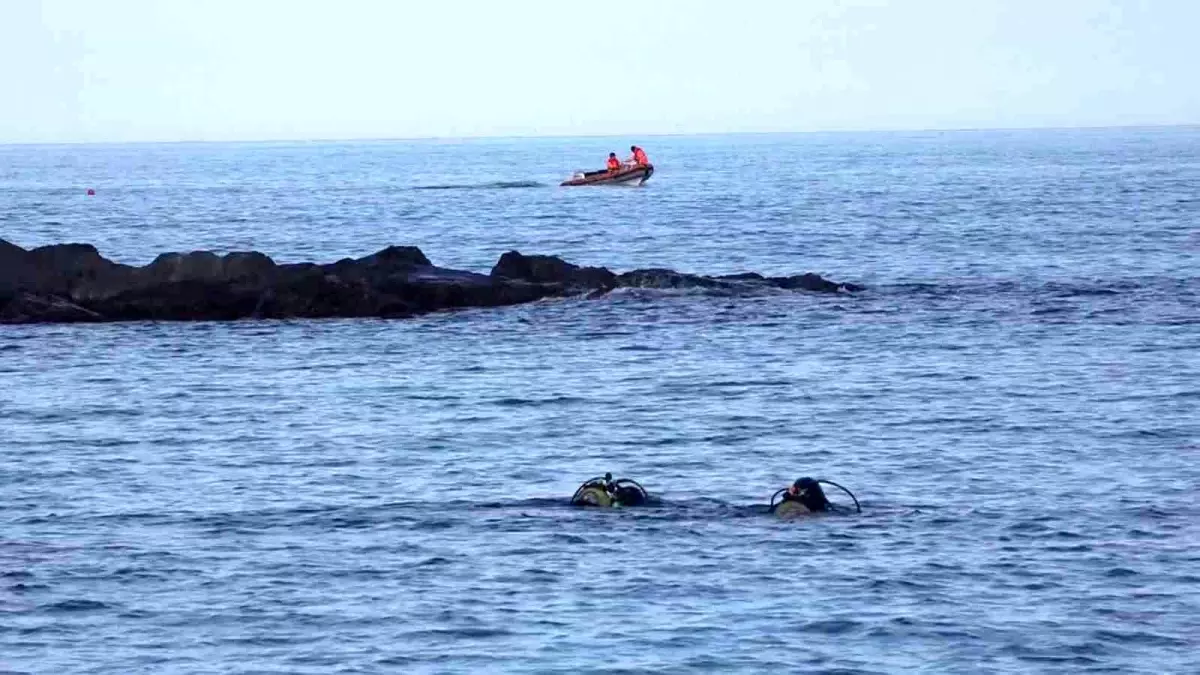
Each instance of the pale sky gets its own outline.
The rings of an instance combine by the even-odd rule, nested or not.
[[[512,135],[564,135],[1200,124],[1200,3],[1189,0],[679,0],[427,0],[45,0],[0,0],[0,142],[42,142],[395,138]]]

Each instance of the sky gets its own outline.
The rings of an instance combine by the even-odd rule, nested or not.
[[[0,0],[0,143],[347,139],[554,135],[609,135],[746,132],[1109,126],[1200,124],[1200,2],[1185,0],[645,0],[634,2],[539,0],[338,0]]]

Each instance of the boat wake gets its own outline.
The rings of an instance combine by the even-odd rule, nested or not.
[[[412,187],[413,190],[481,190],[504,189],[523,189],[545,187],[549,185],[534,181],[500,181],[477,184],[444,184]]]

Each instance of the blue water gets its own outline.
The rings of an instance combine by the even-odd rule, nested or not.
[[[395,244],[419,245],[435,263],[485,272],[509,248],[622,270],[655,265],[702,273],[813,273],[871,287],[860,295],[637,291],[411,319],[0,327],[0,671],[40,673],[715,672],[1198,672],[1200,659],[1200,129],[648,138],[640,140],[658,169],[645,188],[557,188],[563,177],[629,145],[624,139],[19,147],[0,147],[0,236],[23,246],[85,240],[118,261],[144,264],[161,251],[258,249],[281,261],[331,261]],[[772,492],[802,474],[832,478],[858,493],[864,513],[781,523],[761,511]],[[580,481],[606,471],[639,479],[663,503],[643,510],[577,511],[563,505]]]

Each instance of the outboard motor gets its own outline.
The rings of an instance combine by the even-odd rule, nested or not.
[[[607,473],[602,477],[596,477],[584,482],[576,491],[570,503],[575,506],[638,506],[646,504],[649,498],[648,494],[642,486],[632,479],[626,478],[613,480],[611,473]]]
[[[829,511],[833,505],[828,499],[821,486],[822,483],[834,486],[847,493],[854,501],[857,512],[862,512],[857,498],[846,488],[829,480],[803,477],[794,482],[792,486],[778,490],[771,497],[769,512],[781,517],[792,517]]]

